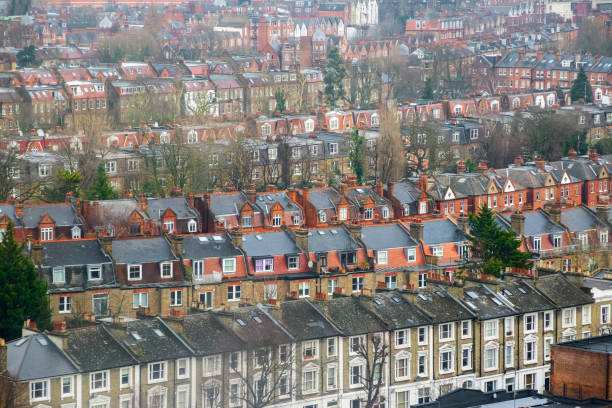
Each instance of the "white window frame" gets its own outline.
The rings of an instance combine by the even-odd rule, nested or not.
[[[189,378],[190,367],[190,359],[188,358],[181,358],[176,361],[176,373],[177,379],[182,379]],[[181,364],[184,363],[184,374],[180,374],[181,368]]]
[[[173,263],[171,262],[161,262],[160,265],[160,275],[162,279],[172,278],[173,274]],[[164,267],[166,267],[169,266],[169,274],[165,274],[164,271]]]
[[[90,378],[89,387],[90,393],[99,392],[109,391],[110,387],[109,378],[109,370],[105,371],[99,371],[90,373]],[[99,381],[103,382],[102,386],[98,387],[94,387],[95,383]],[[95,378],[99,375],[102,377],[99,380]]]
[[[439,342],[445,342],[454,340],[454,325],[451,321],[451,323],[442,323],[438,326],[439,336]],[[447,327],[448,327],[448,337],[444,337],[443,334],[446,330],[442,330]]]
[[[173,307],[178,307],[183,306],[183,289],[180,289],[176,290],[171,290],[170,293],[170,306]]]
[[[380,250],[376,252],[376,263],[380,265],[387,265],[388,263],[388,251],[384,250]]]
[[[30,389],[30,402],[45,401],[50,401],[50,380],[41,380],[39,381],[31,381],[29,389]],[[43,384],[41,389],[42,395],[39,397],[35,397],[35,391],[36,393],[35,386],[38,384]]]
[[[127,267],[127,277],[128,281],[139,280],[143,279],[142,278],[142,265],[140,264],[128,264]],[[133,267],[137,267],[138,269],[138,277],[131,277],[131,268]]]
[[[229,285],[227,286],[228,292],[228,302],[236,302],[241,300],[241,285],[239,284],[237,285]]]
[[[468,339],[472,337],[472,325],[470,320],[465,320],[461,322],[461,338],[464,339]],[[465,329],[467,326],[467,334]]]
[[[582,306],[581,315],[581,324],[584,325],[590,325],[591,323],[591,305],[584,305]]]
[[[408,328],[404,329],[400,329],[395,331],[395,348],[397,349],[410,347],[410,330],[411,329]]]

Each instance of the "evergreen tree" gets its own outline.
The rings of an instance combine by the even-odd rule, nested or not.
[[[349,158],[351,165],[352,172],[353,172],[357,179],[357,182],[360,186],[363,182],[364,167],[363,164],[363,153],[362,151],[365,140],[364,136],[359,134],[359,130],[355,127],[351,133],[351,149],[349,153]]]
[[[32,45],[26,47],[19,51],[16,56],[18,65],[22,67],[36,67],[40,65],[41,61],[36,59],[36,48]]]
[[[571,98],[572,102],[576,102],[583,97],[585,103],[592,103],[593,101],[592,89],[589,81],[587,76],[584,71],[582,66],[581,66],[577,77],[573,82],[571,89]]]
[[[275,92],[275,96],[276,106],[275,110],[280,112],[283,113],[286,111],[286,98],[284,93],[282,90],[278,90]]]
[[[69,170],[60,169],[57,174],[57,177],[54,183],[49,186],[45,186],[42,191],[44,199],[49,202],[63,202],[68,192],[72,192],[76,198],[79,196],[79,192],[80,186],[83,180],[81,173],[77,170],[73,172]]]
[[[484,205],[477,214],[470,214],[470,231],[468,235],[471,255],[477,269],[484,274],[498,277],[502,269],[509,267],[527,268],[529,265],[529,253],[521,252],[520,249],[521,241],[516,239],[514,232],[502,229],[495,221],[495,213]]]
[[[328,62],[326,72],[324,79],[325,87],[324,91],[326,96],[326,100],[332,109],[336,107],[338,102],[344,100],[345,96],[345,90],[343,85],[343,81],[346,76],[346,69],[341,56],[340,56],[338,47],[333,46],[328,53]]]
[[[97,168],[96,175],[95,179],[91,186],[86,195],[88,200],[102,200],[115,199],[118,197],[117,193],[112,186],[109,181],[105,171],[102,163],[99,163]]]
[[[13,224],[9,223],[0,243],[0,337],[10,340],[21,336],[21,329],[25,320],[29,319],[37,323],[38,330],[51,329],[51,315],[47,293],[47,285],[45,281],[39,279],[37,271],[33,263],[26,254],[24,246],[15,240]]]
[[[431,78],[427,78],[425,81],[425,86],[423,90],[422,89],[421,98],[424,99],[429,100],[433,99],[433,90]]]

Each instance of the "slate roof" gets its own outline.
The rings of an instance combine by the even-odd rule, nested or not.
[[[401,204],[408,203],[412,203],[417,201],[422,192],[414,186],[414,184],[408,181],[401,181],[393,184],[393,195]]]
[[[191,356],[191,351],[166,325],[160,317],[129,321],[126,328],[121,328],[109,326],[110,331],[116,339],[122,342],[122,343],[139,362],[149,362],[174,359]]]
[[[16,228],[21,226],[21,220],[16,217],[14,205],[8,204],[3,204],[1,205],[0,206],[0,218],[1,218],[5,215],[6,215],[10,218]]]
[[[43,248],[43,266],[53,267],[55,266],[103,264],[111,262],[110,258],[104,254],[98,241],[93,239],[88,240],[61,241],[43,242],[41,244]]]
[[[230,238],[225,235],[200,235],[196,236],[185,236],[183,240],[183,257],[186,259],[192,259],[217,258],[242,256],[242,254],[233,244]]]
[[[475,317],[474,313],[452,296],[442,287],[428,285],[426,288],[420,289],[419,294],[410,300],[421,310],[429,316],[434,324],[471,319]],[[443,295],[441,297],[439,293]]]
[[[268,192],[257,194],[256,204],[263,210],[264,214],[269,214],[269,211],[276,202],[277,202],[281,205],[285,212],[295,212],[300,211],[300,207],[289,199],[288,195],[284,192]]]
[[[569,231],[573,232],[577,232],[595,229],[599,227],[606,227],[604,223],[599,220],[595,214],[583,207],[577,207],[579,208],[565,209],[561,211],[561,223],[568,228]]]
[[[550,275],[542,276],[537,280],[535,282],[535,287],[559,307],[564,308],[581,305],[593,303],[593,299],[578,287],[570,282],[566,277],[561,274],[554,274]]]
[[[120,344],[110,333],[104,325],[98,325],[89,327],[70,330],[67,333],[68,346],[66,351],[77,364],[82,371],[92,371],[105,370],[137,363],[133,356],[126,350],[125,346]]]
[[[334,208],[341,197],[339,193],[335,189],[331,188],[323,188],[321,189],[313,189],[309,190],[309,196],[308,200],[317,210],[326,209],[330,209]]]
[[[199,217],[198,213],[190,207],[187,200],[183,197],[175,197],[171,198],[147,198],[147,211],[153,219],[160,220],[162,215],[167,209],[171,209],[176,215],[178,219],[198,219]]]
[[[388,201],[384,198],[379,196],[372,188],[368,187],[359,187],[347,189],[346,194],[347,199],[351,201],[357,205],[362,208],[366,201],[368,197],[372,199],[375,205],[389,205]]]
[[[577,179],[584,180],[592,180],[598,178],[601,166],[588,159],[576,158],[578,159],[572,160],[568,159],[550,163],[554,168],[561,170],[567,170],[568,174]]]
[[[484,285],[480,284],[475,286],[466,286],[464,289],[463,296],[460,300],[481,320],[488,320],[517,314],[517,311],[487,287]]]
[[[63,203],[58,204],[48,204],[42,205],[24,206],[23,211],[23,220],[25,228],[37,228],[42,217],[47,214],[54,220],[56,226],[66,226],[81,225],[82,221],[74,208],[71,204]]]
[[[381,292],[375,294],[372,299],[368,298],[363,304],[376,314],[386,325],[391,330],[421,326],[431,324],[432,319],[420,310],[413,304],[407,301],[400,293],[394,292]]]
[[[489,183],[489,179],[487,176],[475,173],[471,173],[467,174],[440,174],[435,176],[436,182],[433,187],[427,192],[439,200],[443,200],[449,186],[451,186],[457,198],[467,197],[473,195],[483,195],[487,193],[487,187]]]
[[[227,328],[231,330],[246,344],[248,348],[256,348],[266,346],[284,344],[290,343],[295,339],[277,322],[271,318],[269,314],[264,309],[257,306],[251,306],[233,310],[232,312],[219,315],[220,320]]]
[[[427,221],[423,222],[423,242],[427,245],[434,245],[444,243],[461,242],[467,240],[466,236],[458,226],[448,219],[441,219],[443,220]]]
[[[281,303],[279,308],[268,308],[269,313],[291,333],[295,339],[299,341],[331,337],[341,335],[337,328],[307,300],[294,300]]]
[[[157,238],[132,239],[122,240],[114,240],[112,243],[112,254],[117,264],[142,263],[146,263],[168,261],[177,259],[171,250],[169,242],[162,236]]]
[[[527,313],[545,310],[555,309],[555,305],[538,291],[530,284],[523,279],[513,279],[500,281],[500,288],[497,293],[506,299],[518,310],[523,313]]]
[[[316,229],[308,232],[308,251],[311,252],[347,251],[354,250],[361,248],[360,244],[355,240],[345,228],[340,227],[338,228]]]
[[[7,347],[7,370],[10,376],[18,381],[26,381],[45,378],[76,374],[78,370],[54,342],[46,334],[34,334],[34,335],[23,337],[6,343]]]
[[[416,242],[400,224],[387,224],[389,225],[373,226],[367,226],[362,228],[361,234],[361,238],[368,250],[381,250],[393,248],[405,248],[418,246]]]
[[[362,334],[379,332],[385,330],[384,323],[373,313],[363,306],[357,298],[351,296],[331,299],[327,301],[317,301],[312,304],[322,313],[346,336],[360,335]]]
[[[184,316],[180,322],[168,321],[168,323],[187,343],[194,351],[197,355],[211,355],[226,352],[242,350],[244,346],[243,342],[230,330],[221,323],[216,315],[210,312],[204,313],[197,313]]]
[[[210,197],[210,203],[209,208],[213,215],[218,216],[239,214],[241,208],[247,200],[243,193],[239,192],[227,194],[212,194]]]
[[[244,234],[243,237],[242,247],[249,257],[253,257],[273,255],[297,254],[302,252],[297,246],[295,242],[288,232],[284,231],[252,234]]]
[[[561,233],[565,231],[562,227],[551,221],[542,211],[532,211],[530,212],[524,212],[525,220],[525,236],[535,236],[545,234]],[[510,214],[503,214],[504,219],[509,222],[510,220]]]

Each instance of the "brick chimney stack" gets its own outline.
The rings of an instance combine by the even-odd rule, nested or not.
[[[466,165],[464,161],[459,161],[458,163],[457,161],[457,166],[456,173],[458,174],[462,174],[466,172]]]
[[[521,213],[517,212],[512,214],[511,215],[511,228],[516,234],[520,236],[524,235],[525,229],[525,216]]]

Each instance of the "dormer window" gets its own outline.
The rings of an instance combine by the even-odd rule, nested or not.
[[[373,218],[373,208],[366,208],[364,211],[364,219],[367,220],[372,220]]]
[[[273,272],[274,268],[274,259],[272,258],[268,258],[264,259],[259,259],[255,260],[255,272]]]
[[[244,228],[248,228],[252,226],[252,218],[250,214],[246,214],[242,215],[242,227]]]
[[[79,227],[75,226],[71,229],[72,240],[73,239],[80,239],[81,237],[81,230]]]
[[[166,232],[170,234],[174,233],[174,226],[175,228],[174,220],[168,220],[163,222],[163,227]]]
[[[100,265],[88,265],[88,279],[91,280],[101,280],[102,278],[102,266]]]
[[[235,273],[236,271],[236,259],[234,258],[226,258],[224,259],[223,260],[223,273]]]
[[[338,118],[334,117],[332,118],[330,118],[329,124],[330,130],[337,130],[339,126],[339,123]]]
[[[388,219],[389,217],[389,208],[385,206],[386,207],[382,207],[382,218],[384,219]]]
[[[347,220],[348,216],[348,208],[344,207],[340,208],[339,209],[339,213],[338,217],[339,221],[343,221]]]
[[[282,214],[278,213],[277,213],[273,215],[272,220],[272,225],[275,227],[280,227],[282,224]]]
[[[161,277],[164,278],[171,278],[173,274],[173,266],[172,262],[161,262],[160,265]]]
[[[189,220],[188,225],[188,232],[193,233],[197,232],[197,222],[194,220]]]
[[[321,210],[320,212],[319,210],[319,222],[322,223],[328,222],[327,221],[327,217],[325,211]]]
[[[54,267],[53,270],[52,283],[56,284],[59,283],[65,283],[65,268],[60,266],[61,267]]]
[[[45,227],[40,229],[40,240],[43,241],[49,241],[53,240],[54,236],[54,228],[52,227]]]
[[[131,264],[133,265],[128,265],[128,280],[141,280],[142,278],[142,266],[139,264]]]

